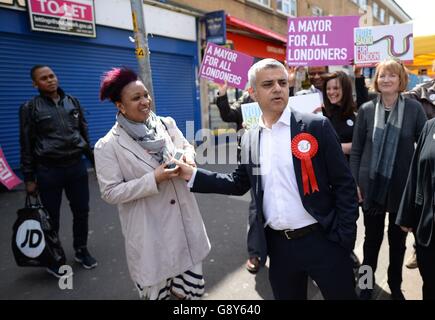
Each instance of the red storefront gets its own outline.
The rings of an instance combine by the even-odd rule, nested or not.
[[[277,33],[258,26],[230,15],[226,13],[226,32],[227,44],[231,44],[231,49],[253,56],[257,60],[265,58],[273,58],[284,63],[286,52],[286,37]],[[210,82],[208,83],[209,97],[209,128],[213,130],[215,135],[228,132],[235,131],[236,127],[234,123],[227,123],[222,121],[217,107],[215,103],[215,99],[218,88],[217,84]],[[227,92],[230,103],[236,100],[242,94],[241,90],[229,88]]]
[[[239,51],[258,58],[273,58],[278,60],[284,62],[286,50],[286,37],[277,33],[270,31],[232,16],[228,15],[226,16],[227,34],[227,40],[231,40],[234,46],[234,50]]]

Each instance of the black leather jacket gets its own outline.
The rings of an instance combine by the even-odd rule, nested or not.
[[[88,133],[88,126],[83,114],[83,111],[77,99],[69,95],[66,95],[59,87],[58,91],[60,99],[57,105],[51,98],[40,95],[34,97],[20,107],[20,133],[21,155],[21,168],[25,181],[35,181],[35,170],[38,163],[47,166],[67,166],[78,162],[84,153],[93,163],[93,158]]]

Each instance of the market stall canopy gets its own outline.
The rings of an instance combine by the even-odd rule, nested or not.
[[[422,36],[414,37],[414,61],[412,65],[407,67],[416,73],[419,71],[426,69],[428,75],[435,76],[435,72],[432,71],[432,66],[435,60],[435,35],[431,35],[427,36]]]

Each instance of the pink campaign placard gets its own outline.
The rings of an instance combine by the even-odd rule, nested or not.
[[[235,87],[244,90],[248,79],[247,73],[253,62],[254,58],[248,55],[229,49],[216,45],[212,43],[208,43],[205,51],[200,70],[200,77],[210,80],[217,83],[223,83],[227,82],[228,86]]]
[[[66,14],[76,20],[94,22],[92,6],[87,4],[78,2],[61,0],[30,0],[31,10],[32,9],[33,13],[37,13],[51,16],[64,17]]]
[[[318,66],[341,65],[349,65],[354,57],[354,49],[353,38],[354,28],[359,27],[359,16],[334,16],[330,17],[308,17],[288,19],[288,31],[286,59],[289,66]]]
[[[0,148],[0,182],[4,185],[10,190],[12,189],[16,186],[22,183],[22,182],[14,173],[9,166],[7,162],[1,147]]]

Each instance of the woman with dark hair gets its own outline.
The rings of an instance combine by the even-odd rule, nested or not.
[[[387,60],[378,64],[376,68],[374,83],[375,90],[380,93],[376,99],[362,105],[358,111],[352,142],[350,161],[351,169],[358,186],[358,195],[361,201],[364,215],[365,235],[363,248],[364,256],[363,264],[371,267],[374,285],[374,276],[377,266],[378,257],[384,234],[386,211],[389,218],[388,231],[389,253],[388,282],[391,292],[391,297],[395,300],[401,300],[406,299],[401,291],[403,261],[405,252],[406,233],[401,230],[395,223],[400,202],[406,183],[406,174],[409,169],[414,151],[414,146],[418,139],[427,119],[422,106],[419,102],[403,97],[401,93],[407,88],[408,76],[402,64],[394,60]],[[360,292],[360,299],[370,299],[374,288],[366,288]]]
[[[94,149],[97,175],[102,196],[105,201],[118,206],[129,270],[141,298],[153,300],[168,299],[171,294],[180,299],[198,299],[204,294],[204,282],[202,272],[202,261],[209,253],[210,245],[194,195],[189,191],[184,180],[178,177],[178,167],[167,166],[177,151],[184,153],[182,161],[194,166],[194,149],[183,136],[173,119],[158,117],[151,110],[152,99],[143,83],[133,71],[125,68],[115,68],[105,73],[100,87],[100,99],[113,101],[118,110],[115,124],[107,134],[97,142]]]
[[[355,116],[356,106],[352,94],[352,86],[350,78],[345,72],[337,71],[327,76],[323,85],[323,92],[324,102],[323,115],[329,119],[338,135],[341,143],[343,152],[349,161],[350,152],[352,145],[352,139],[354,126],[356,115]]]

